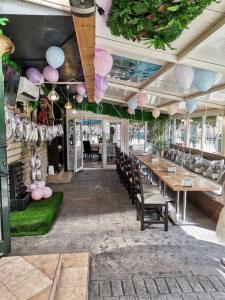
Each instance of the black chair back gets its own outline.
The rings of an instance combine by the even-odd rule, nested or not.
[[[91,154],[92,153],[91,148],[90,141],[83,141],[83,149],[85,154]]]

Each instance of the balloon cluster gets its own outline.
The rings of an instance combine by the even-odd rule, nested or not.
[[[34,181],[34,182],[30,184],[27,188],[27,191],[30,192],[31,192],[31,196],[32,200],[38,201],[38,200],[50,198],[52,195],[52,190],[51,188],[46,186],[44,181]]]
[[[46,58],[48,65],[44,67],[42,74],[37,68],[28,68],[26,72],[26,76],[29,80],[35,84],[40,84],[40,85],[44,83],[44,79],[51,83],[56,83],[59,79],[59,73],[57,69],[58,68],[62,66],[65,60],[65,56],[63,51],[60,47],[54,46],[52,46],[47,49],[46,54]]]
[[[71,88],[74,93],[76,93],[76,97],[75,95],[74,97],[78,103],[82,103],[85,97],[87,97],[87,92],[85,83],[84,82],[77,85],[72,86]]]
[[[96,49],[94,61],[95,73],[96,73],[95,78],[95,86],[94,99],[97,104],[99,104],[104,96],[105,92],[107,89],[108,85],[107,81],[106,76],[111,70],[113,65],[113,60],[112,56],[108,51],[101,49]]]
[[[196,89],[197,89],[202,92],[205,92],[209,90],[213,85],[216,79],[217,75],[215,72],[202,69],[194,68],[193,68],[189,66],[180,65],[176,65],[174,69],[174,76],[175,80],[183,89],[188,90],[193,84]],[[198,105],[198,104],[197,100],[193,99],[191,100],[186,102],[186,109],[189,114],[192,114],[196,109]]]
[[[144,93],[138,93],[136,97],[138,98],[136,99],[132,99],[128,101],[128,113],[132,115],[135,114],[135,110],[137,107],[138,106],[142,107],[146,105],[148,103],[149,99],[148,95]]]

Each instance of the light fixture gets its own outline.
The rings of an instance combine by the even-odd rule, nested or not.
[[[71,8],[71,10],[72,14],[81,17],[87,17],[95,14],[95,1],[93,0],[69,0]]]
[[[69,101],[65,104],[64,108],[65,106],[65,109],[72,109],[72,105]]]
[[[101,7],[96,3],[96,5],[99,15],[102,16],[103,15],[104,17],[105,12],[103,8]]]
[[[54,85],[51,91],[50,91],[48,95],[48,99],[52,101],[56,101],[60,99],[58,98],[60,98],[58,94],[55,90],[55,89]]]
[[[72,105],[69,100],[69,94],[70,86],[68,85],[66,85],[66,88],[68,93],[67,98],[67,102],[64,107],[66,108],[64,109],[72,109]]]

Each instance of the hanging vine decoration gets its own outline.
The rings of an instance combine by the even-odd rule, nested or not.
[[[123,0],[113,0],[111,9],[109,15],[107,24],[110,29],[112,34],[116,36],[122,36],[126,39],[136,41],[144,40],[149,47],[153,46],[154,48],[159,49],[166,50],[166,46],[172,49],[171,44],[174,41],[182,34],[183,30],[188,28],[188,26],[195,18],[203,13],[204,9],[213,2],[220,3],[215,0],[169,0],[165,1],[159,0],[129,0],[125,1]]]

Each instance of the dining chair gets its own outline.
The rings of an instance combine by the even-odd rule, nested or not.
[[[161,194],[155,194],[149,190],[149,192],[144,192],[142,178],[139,165],[135,164],[133,167],[134,180],[135,190],[135,194],[137,210],[137,220],[140,220],[141,224],[141,230],[145,230],[145,224],[164,224],[164,230],[168,232],[168,202],[166,198]],[[156,214],[156,219],[145,219],[146,215],[150,215],[150,213],[152,214]],[[163,212],[163,208],[164,210],[164,215]]]

